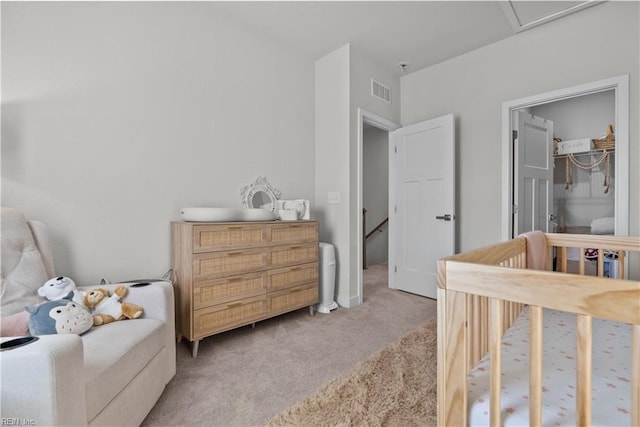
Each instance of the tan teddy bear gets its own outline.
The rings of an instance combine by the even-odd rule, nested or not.
[[[143,308],[137,305],[125,302],[118,301],[127,294],[128,289],[125,285],[120,285],[115,288],[113,295],[108,290],[101,288],[95,288],[86,293],[84,297],[84,305],[92,311],[95,326],[98,326],[120,320],[127,319],[135,319],[140,317],[143,313]]]

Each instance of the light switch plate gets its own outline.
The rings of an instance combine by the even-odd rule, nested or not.
[[[328,192],[328,204],[340,204],[341,202],[341,196],[339,192]]]

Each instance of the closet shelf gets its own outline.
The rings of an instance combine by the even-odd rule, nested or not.
[[[615,149],[599,150],[595,149],[587,152],[576,153],[572,153],[574,157],[588,156],[595,155],[602,155],[603,152],[606,151],[610,153],[615,153]],[[558,155],[554,155],[554,159],[561,159],[566,158],[570,155],[568,154],[562,154]]]

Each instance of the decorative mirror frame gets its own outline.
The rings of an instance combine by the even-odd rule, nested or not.
[[[246,185],[241,188],[241,197],[244,208],[255,208],[252,203],[254,195],[259,192],[264,192],[272,201],[270,210],[276,214],[278,208],[277,201],[281,195],[280,191],[274,188],[265,177],[258,177],[253,183]]]

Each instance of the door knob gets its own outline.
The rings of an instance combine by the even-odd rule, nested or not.
[[[451,221],[453,218],[454,217],[450,214],[445,214],[441,216],[437,216],[434,218],[441,220],[447,221]]]

